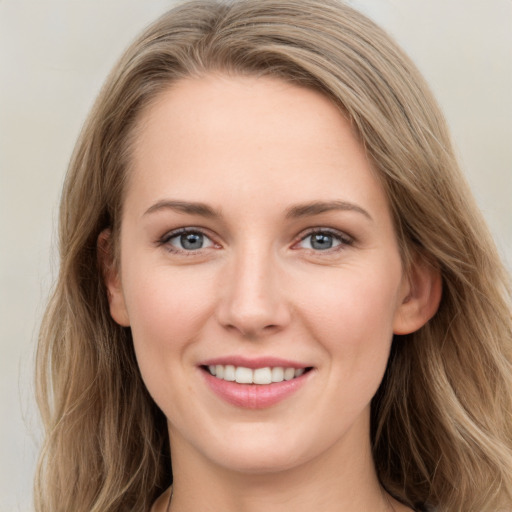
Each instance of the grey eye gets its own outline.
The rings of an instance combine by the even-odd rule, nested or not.
[[[180,235],[180,242],[183,248],[189,250],[196,250],[202,248],[204,236],[198,233],[189,233]]]
[[[180,250],[189,251],[199,250],[213,245],[213,242],[206,236],[203,233],[195,231],[190,231],[173,236],[169,240],[169,244],[174,247]]]
[[[318,250],[323,250],[332,248],[334,244],[334,239],[332,235],[319,233],[320,234],[315,234],[311,235],[311,248]]]
[[[316,232],[308,235],[301,240],[299,244],[300,247],[308,249],[312,249],[318,251],[328,250],[333,248],[339,246],[344,243],[341,237],[327,232]]]

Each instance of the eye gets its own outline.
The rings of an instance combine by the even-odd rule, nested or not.
[[[200,231],[195,229],[183,229],[166,234],[161,241],[162,245],[166,245],[171,251],[178,252],[187,252],[196,251],[214,246],[214,243],[207,235]]]
[[[326,251],[332,249],[341,248],[352,243],[352,240],[347,236],[337,232],[332,232],[329,230],[317,230],[312,232],[311,232],[301,239],[296,246],[302,248],[318,251]]]

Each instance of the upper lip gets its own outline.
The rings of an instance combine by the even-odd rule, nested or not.
[[[202,361],[199,366],[230,365],[237,367],[244,367],[252,369],[271,367],[293,368],[297,369],[310,367],[310,365],[295,361],[271,356],[264,356],[253,358],[249,358],[242,356],[237,356],[234,355],[230,356],[216,357]]]

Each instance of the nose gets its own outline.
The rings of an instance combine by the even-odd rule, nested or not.
[[[286,299],[286,295],[281,276],[282,272],[276,263],[276,259],[269,250],[264,251],[254,247],[241,251],[233,256],[225,273],[222,277],[221,296],[217,306],[217,319],[224,328],[234,331],[248,339],[257,339],[282,330],[289,324],[291,317],[290,305]]]

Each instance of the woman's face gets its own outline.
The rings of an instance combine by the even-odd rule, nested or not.
[[[182,80],[171,87],[142,115],[133,154],[121,227],[119,273],[108,277],[112,315],[118,323],[131,326],[138,363],[147,388],[168,419],[172,449],[199,460],[239,471],[272,471],[296,466],[328,455],[361,458],[362,449],[369,457],[369,406],[385,371],[393,333],[404,332],[411,289],[404,275],[387,199],[349,122],[327,98],[313,91],[270,78],[212,76]]]

